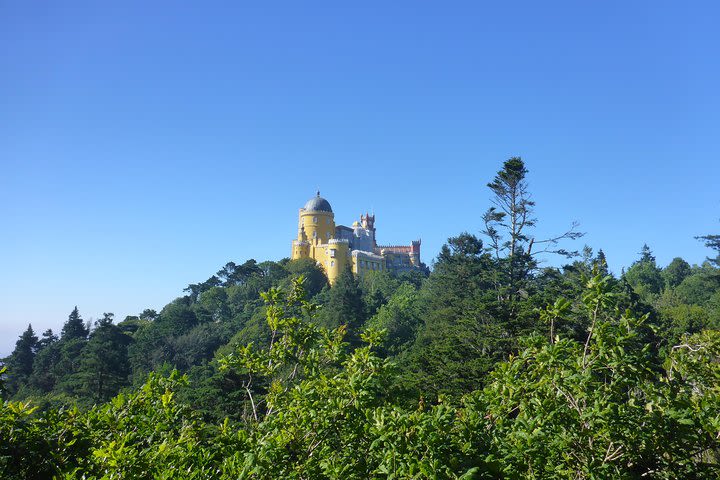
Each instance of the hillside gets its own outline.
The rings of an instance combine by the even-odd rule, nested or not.
[[[94,478],[615,478],[717,478],[720,471],[720,253],[717,235],[702,237],[713,256],[701,265],[691,265],[679,256],[666,266],[659,266],[646,245],[635,262],[618,277],[608,271],[605,253],[576,245],[582,235],[575,224],[551,238],[535,238],[534,206],[526,182],[527,169],[521,159],[512,157],[489,183],[492,204],[484,214],[482,236],[462,232],[447,239],[430,272],[416,271],[395,275],[377,270],[358,277],[345,269],[331,287],[324,272],[312,259],[228,263],[205,281],[187,286],[186,294],[157,311],[149,310],[116,322],[111,313],[89,326],[75,307],[58,336],[49,330],[39,336],[29,327],[20,337],[12,354],[3,361],[0,468],[4,478],[47,478],[53,475]],[[540,254],[567,259],[561,268],[541,266]]]

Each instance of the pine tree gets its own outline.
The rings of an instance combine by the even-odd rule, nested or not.
[[[58,336],[53,333],[52,329],[48,329],[42,334],[42,338],[38,342],[38,352],[53,344],[58,341]]]
[[[85,401],[92,402],[102,402],[107,400],[118,393],[119,389],[127,384],[130,371],[127,348],[131,340],[120,328],[113,324],[113,314],[105,313],[102,319],[96,322],[96,326],[81,354],[78,370],[76,374],[79,385],[77,393],[82,396]]]
[[[79,388],[79,383],[76,374],[79,368],[80,356],[87,343],[89,332],[82,319],[76,306],[72,311],[62,329],[61,338],[57,343],[57,351],[52,351],[55,362],[52,366],[52,377],[44,379],[44,386],[53,384],[53,389],[70,395],[76,395]]]
[[[658,295],[662,290],[664,283],[661,270],[656,264],[656,260],[649,247],[645,243],[640,253],[641,257],[638,261],[634,262],[624,275],[624,277],[633,288],[644,300],[649,301],[649,295]]]
[[[62,328],[61,338],[64,340],[69,340],[79,338],[86,338],[89,333],[79,313],[77,306],[75,307],[69,316],[67,321]]]
[[[25,332],[18,339],[14,350],[7,361],[8,371],[7,389],[11,394],[17,392],[20,387],[26,383],[27,379],[31,374],[33,370],[33,362],[38,346],[38,339],[33,330],[30,324]]]
[[[596,259],[595,257],[594,263],[597,267],[600,273],[605,276],[610,274],[606,256],[603,250],[601,248],[597,254]]]
[[[716,251],[717,255],[715,258],[707,257],[707,261],[716,267],[720,267],[720,235],[707,235],[703,236],[699,236],[695,238],[704,242],[706,247],[710,248]]]
[[[493,195],[491,199],[494,206],[488,209],[482,218],[485,227],[482,233],[488,237],[487,251],[492,252],[498,265],[495,282],[498,300],[507,303],[509,316],[513,318],[516,314],[514,302],[518,297],[526,294],[527,282],[539,265],[534,256],[542,253],[557,254],[570,258],[578,255],[577,251],[568,251],[559,247],[559,243],[564,239],[574,240],[584,235],[576,231],[577,223],[573,223],[569,230],[560,235],[544,239],[536,239],[530,232],[538,224],[533,212],[535,204],[531,199],[526,178],[528,171],[522,159],[518,157],[512,157],[504,163],[503,167],[488,185]]]
[[[34,360],[33,367],[33,372],[28,381],[29,385],[35,390],[41,393],[49,393],[54,389],[57,381],[57,374],[56,367],[61,359],[61,349],[62,343],[59,341],[55,341],[40,348]],[[39,341],[42,343],[44,339]]]
[[[460,395],[477,388],[494,363],[499,360],[507,349],[509,336],[493,286],[495,266],[490,254],[484,252],[482,241],[472,234],[464,233],[456,237],[449,238],[437,258],[433,272],[427,282],[422,296],[424,317],[413,343],[406,355],[399,358],[401,369],[405,371],[401,383],[415,395],[421,394],[432,398],[440,394]]]

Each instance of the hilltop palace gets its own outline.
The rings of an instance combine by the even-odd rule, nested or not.
[[[351,227],[335,224],[333,211],[328,201],[320,196],[319,190],[316,197],[311,198],[299,212],[298,232],[297,239],[292,242],[292,259],[312,258],[323,267],[332,285],[343,270],[349,265],[353,273],[360,276],[369,271],[381,271],[400,272],[424,268],[420,260],[420,241],[413,241],[407,246],[398,246],[394,245],[380,246],[376,244],[375,215],[361,215],[360,222],[355,221]]]

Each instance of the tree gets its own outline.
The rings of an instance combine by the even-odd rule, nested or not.
[[[706,235],[694,237],[704,242],[705,246],[712,249],[716,251],[717,253],[716,257],[714,258],[707,257],[707,260],[716,267],[720,267],[720,235]]]
[[[186,334],[170,338],[168,342],[170,349],[174,354],[171,359],[173,365],[181,371],[186,371],[194,365],[198,365],[211,358],[217,349],[228,340],[221,335],[221,326],[216,323],[204,323],[196,326]]]
[[[40,349],[35,357],[33,364],[33,372],[27,382],[33,390],[39,393],[44,394],[52,392],[56,385],[58,379],[57,375],[58,373],[57,366],[61,359],[61,347],[63,342],[59,341],[55,341]]]
[[[132,365],[134,374],[138,380],[144,379],[147,373],[172,360],[174,353],[171,338],[183,335],[187,333],[199,323],[191,305],[192,301],[189,297],[181,297],[166,305],[154,320],[141,326],[134,335],[134,341],[129,348],[130,361]]]
[[[717,415],[720,335],[712,331],[703,337],[692,337],[674,348],[665,364],[647,341],[647,315],[639,318],[628,312],[615,319],[602,312],[613,309],[614,295],[599,287],[608,281],[597,276],[593,280],[595,286],[582,296],[586,310],[594,316],[592,329],[584,342],[563,338],[551,343],[539,335],[528,339],[526,348],[494,370],[487,389],[473,393],[467,400],[468,408],[464,413],[471,420],[469,428],[488,432],[490,446],[486,459],[498,466],[503,478],[716,478],[720,470],[717,463],[719,423]]]
[[[265,261],[257,264],[258,270],[259,268],[258,276],[262,278],[271,285],[276,284],[287,276],[286,265],[291,261],[287,258],[278,262],[272,261]]]
[[[42,334],[42,338],[38,342],[37,353],[33,361],[33,369],[32,373],[28,379],[28,384],[31,390],[40,393],[48,393],[52,391],[55,385],[56,379],[53,371],[59,360],[59,338],[49,329]]]
[[[157,327],[162,335],[177,335],[185,333],[192,329],[198,322],[197,317],[186,300],[182,298],[178,298],[164,307],[157,318],[152,325]]]
[[[532,216],[532,210],[535,203],[529,199],[525,177],[528,171],[519,157],[513,157],[505,162],[503,170],[499,171],[492,182],[487,185],[493,193],[492,203],[496,206],[490,207],[483,217],[486,226],[485,233],[489,238],[497,260],[505,253],[508,261],[507,281],[511,288],[510,296],[514,295],[511,289],[515,286],[516,278],[524,276],[523,270],[527,270],[530,266],[527,261],[532,247],[526,229],[536,226],[536,220]],[[502,227],[507,231],[505,238],[497,227]],[[522,248],[528,243],[528,248]]]
[[[191,302],[196,302],[199,298],[202,293],[213,287],[221,285],[221,281],[217,276],[213,275],[208,279],[204,282],[197,284],[191,284],[182,291],[188,292]]]
[[[50,393],[55,396],[54,401],[59,399],[59,403],[67,404],[77,392],[79,386],[76,374],[79,368],[82,353],[88,341],[86,334],[87,330],[75,307],[63,329],[63,336],[58,340],[51,330],[47,330],[40,341],[35,338],[35,354],[32,360],[32,374],[28,376],[27,383],[30,388],[30,393],[36,393],[43,394]]]
[[[99,403],[108,400],[118,393],[119,389],[128,384],[128,377],[130,373],[130,367],[128,359],[128,346],[132,340],[120,328],[113,324],[113,313],[105,313],[102,319],[98,320],[82,353],[77,374],[79,382],[78,394],[88,403]]]
[[[89,332],[80,316],[76,305],[62,329],[61,338],[65,340],[70,340],[80,338],[86,338]]]
[[[680,284],[675,287],[674,291],[683,303],[689,304],[704,305],[718,288],[718,279],[720,278],[717,274],[717,270],[706,262],[703,266],[697,269],[690,275],[683,280]]]
[[[627,281],[643,300],[650,301],[649,295],[658,295],[662,290],[664,282],[660,268],[656,264],[655,259],[649,247],[645,243],[641,251],[641,258],[632,264],[630,268],[626,271],[624,276]]]
[[[288,262],[285,266],[286,270],[294,277],[304,276],[304,287],[308,295],[311,299],[324,288],[328,286],[328,282],[327,277],[323,269],[312,259],[296,259]]]
[[[677,286],[692,273],[692,268],[688,262],[679,257],[675,257],[671,262],[662,272],[662,275],[666,288],[673,288]]]
[[[54,392],[76,397],[81,387],[80,380],[76,374],[80,368],[82,354],[88,342],[87,338],[83,337],[81,338],[62,338],[58,343],[58,353],[57,362],[53,365],[52,370],[54,378]]]
[[[223,268],[216,273],[216,275],[221,281],[223,286],[229,286],[233,284],[233,278],[237,269],[237,265],[233,262],[228,262]]]
[[[420,293],[421,303],[415,307],[421,309],[423,321],[411,346],[398,360],[403,371],[401,382],[413,397],[420,395],[431,398],[449,394],[457,397],[474,389],[482,384],[484,376],[508,350],[507,326],[503,324],[496,296],[493,289],[494,269],[493,258],[483,250],[483,242],[472,234],[464,233],[456,237],[449,238],[438,256],[432,273]]]
[[[250,259],[241,265],[237,265],[233,262],[229,262],[220,270],[216,274],[223,286],[241,285],[247,281],[252,275],[261,274],[262,270],[254,259]]]
[[[323,306],[322,315],[325,325],[331,328],[335,328],[341,325],[347,325],[350,342],[354,343],[358,341],[360,337],[360,329],[366,320],[364,315],[365,311],[362,295],[358,280],[349,268],[346,268],[340,275],[334,285],[330,290],[327,304]]]
[[[520,157],[512,157],[504,163],[503,168],[488,185],[493,195],[491,200],[494,205],[487,210],[483,216],[484,228],[483,232],[489,239],[488,250],[493,253],[500,268],[495,282],[498,297],[511,303],[524,287],[525,281],[537,267],[536,255],[544,253],[558,254],[567,257],[575,256],[578,252],[570,251],[557,247],[562,239],[578,239],[584,234],[576,231],[577,223],[573,223],[569,230],[560,235],[548,239],[538,240],[530,234],[530,230],[537,225],[537,220],[533,216],[533,209],[535,202],[530,199],[526,177],[528,170]]]
[[[7,388],[10,393],[15,393],[26,383],[33,370],[33,362],[38,346],[38,339],[33,330],[30,324],[27,329],[19,338],[16,343],[15,348],[7,360],[8,373]]]
[[[421,323],[421,310],[418,291],[411,283],[402,283],[386,303],[380,307],[376,314],[368,320],[367,325],[377,330],[384,330],[388,332],[386,341],[381,345],[385,353],[391,355],[397,355],[412,342]]]
[[[158,318],[158,314],[155,310],[151,309],[145,309],[139,316],[140,320],[150,321],[150,322],[154,321]]]
[[[708,248],[715,250],[717,254],[715,258],[707,257],[707,261],[706,264],[716,268],[710,269],[706,269],[705,275],[709,280],[713,281],[716,285],[720,285],[720,235],[704,235],[706,236],[696,237],[696,238],[703,241]]]
[[[42,334],[42,338],[38,342],[38,352],[42,351],[43,349],[52,345],[58,341],[58,336],[53,333],[52,329],[48,329]]]
[[[405,282],[398,279],[398,277],[387,271],[371,271],[365,273],[360,279],[360,284],[363,294],[367,317],[369,318],[376,314],[379,308],[383,305],[387,303],[402,283],[413,283],[409,281]],[[419,288],[419,284],[413,284],[414,286]]]
[[[198,319],[201,323],[210,322],[218,322],[226,320],[230,317],[230,308],[228,304],[228,298],[227,289],[222,287],[212,287],[203,293],[195,304],[193,309]]]

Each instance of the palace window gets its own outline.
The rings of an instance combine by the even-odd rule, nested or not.
[[[313,218],[313,223],[318,223],[318,218],[319,217],[315,216]]]

